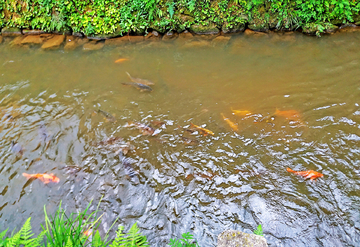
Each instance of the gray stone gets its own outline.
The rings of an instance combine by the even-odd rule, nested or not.
[[[22,34],[27,35],[39,35],[45,33],[44,31],[36,29],[30,30],[32,29],[23,29],[22,32]]]
[[[264,32],[268,32],[269,30],[269,25],[264,19],[260,18],[253,18],[248,24],[249,29],[254,30],[252,31]]]
[[[226,33],[230,33],[243,32],[245,29],[245,23],[239,23],[234,25],[230,25],[226,22],[225,22],[222,27],[222,32],[226,34]]]
[[[22,35],[21,30],[22,29],[16,28],[12,28],[14,27],[8,28],[6,27],[1,30],[2,34],[2,36],[18,36]]]
[[[209,23],[205,25],[199,24],[194,24],[190,26],[190,31],[196,34],[218,34],[220,32],[219,30],[214,23]]]
[[[261,236],[253,234],[249,234],[234,230],[226,230],[218,236],[218,240],[217,247],[266,247],[268,246],[265,238]]]

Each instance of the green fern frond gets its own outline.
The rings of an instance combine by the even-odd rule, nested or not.
[[[137,227],[137,223],[134,223],[132,227],[130,229],[128,235],[128,240],[132,241],[130,246],[149,246],[147,241],[146,236],[141,235],[139,232],[139,228]]]
[[[31,220],[31,217],[29,217],[24,224],[20,231],[21,235],[21,239],[20,244],[23,244],[25,246],[32,246],[32,244],[34,240],[30,238],[34,235],[32,232],[30,220]]]
[[[34,247],[36,246],[40,246],[42,241],[44,240],[44,237],[46,233],[45,229],[44,231],[41,232],[33,241],[33,245]]]
[[[259,224],[259,225],[255,231],[254,230],[254,234],[258,235],[263,236],[263,232],[261,224]]]
[[[92,246],[95,247],[100,247],[104,246],[104,244],[102,240],[101,241],[101,237],[99,231],[97,230],[93,238],[92,242]]]
[[[21,231],[20,231],[15,234],[15,235],[8,239],[7,244],[6,242],[6,247],[11,247],[20,245],[21,235]]]
[[[0,240],[3,240],[4,236],[5,236],[7,231],[9,230],[7,229],[5,230],[4,231],[0,233]]]
[[[125,234],[122,233],[124,229],[124,226],[119,225],[118,228],[118,230],[116,232],[116,237],[112,243],[109,247],[118,247],[121,240],[122,241],[124,238]]]
[[[64,247],[73,247],[73,245],[70,237],[68,237],[66,244],[66,246]]]

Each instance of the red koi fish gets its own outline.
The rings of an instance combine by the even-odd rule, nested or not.
[[[46,184],[50,183],[51,182],[57,183],[61,180],[53,174],[31,174],[23,173],[22,175],[28,179],[35,178],[33,179],[38,179]]]
[[[297,175],[300,175],[304,177],[305,179],[310,178],[312,180],[313,180],[319,177],[323,177],[323,174],[320,173],[312,170],[304,171],[295,171],[289,168],[287,168],[287,171],[293,173]]]

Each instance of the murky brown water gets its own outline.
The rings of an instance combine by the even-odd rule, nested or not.
[[[343,33],[319,38],[296,35],[292,41],[278,40],[272,36],[257,37],[233,36],[225,47],[185,49],[173,43],[150,47],[139,44],[122,47],[106,47],[100,51],[88,53],[78,50],[71,52],[58,51],[43,52],[36,48],[25,50],[10,49],[6,43],[0,46],[1,137],[0,142],[0,229],[19,227],[31,215],[34,228],[43,222],[43,206],[46,205],[49,212],[54,212],[61,200],[68,212],[85,207],[92,198],[96,204],[104,196],[100,209],[105,211],[103,227],[106,231],[119,215],[121,224],[129,226],[136,221],[153,246],[165,246],[169,239],[188,231],[193,233],[201,246],[215,246],[217,235],[228,228],[251,232],[261,223],[269,246],[357,246],[360,242],[360,106],[360,33]],[[126,155],[132,158],[132,167],[138,172],[139,184],[132,182],[119,154],[98,143],[109,137],[121,137],[137,148]],[[126,70],[133,76],[152,80],[155,84],[151,93],[139,91],[120,83],[129,81]],[[125,127],[128,121],[149,124],[153,119],[166,122],[161,128],[153,125],[160,133],[155,136],[142,135],[135,127]],[[61,179],[60,183],[44,185],[40,180],[25,180],[23,173],[53,173]],[[314,170],[324,174],[323,178],[311,181],[287,172],[287,167],[297,170]],[[290,121],[280,116],[270,119],[276,110],[297,110],[301,115],[301,122]],[[188,127],[191,122],[213,131],[214,135],[203,136],[178,127]],[[22,157],[11,151],[11,140],[24,146]],[[100,109],[115,115],[116,122],[106,121],[102,115],[93,113]],[[232,115],[231,109],[252,111],[253,115],[246,117]],[[235,133],[223,119],[222,114],[238,125],[239,131]],[[122,56],[130,59],[125,63],[113,63]]]

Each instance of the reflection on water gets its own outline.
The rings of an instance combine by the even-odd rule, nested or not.
[[[120,223],[129,226],[136,221],[153,246],[165,246],[169,239],[188,231],[194,233],[201,246],[214,246],[218,234],[229,227],[250,233],[261,223],[269,246],[356,246],[360,241],[360,171],[359,155],[360,151],[360,90],[359,49],[360,33],[344,33],[319,39],[298,35],[289,40],[266,35],[258,37],[233,36],[227,45],[219,47],[184,48],[175,42],[150,46],[146,43],[119,47],[108,47],[92,53],[55,51],[43,52],[35,48],[27,50],[14,50],[4,43],[0,48],[0,114],[1,120],[0,131],[0,230],[22,225],[26,218],[32,217],[33,227],[43,222],[43,204],[51,212],[55,211],[61,199],[67,211],[84,208],[92,198],[96,202],[103,196],[101,207],[104,211],[103,230],[108,230],[115,218],[120,217]],[[143,78],[154,82],[151,92],[144,92],[121,84],[131,82],[127,72],[134,78]],[[45,184],[38,180],[28,180],[21,174],[52,173],[60,178],[60,182]],[[324,177],[311,181],[287,172],[287,167],[297,171],[312,170],[322,173]],[[212,131],[214,135],[205,133],[191,124]],[[122,58],[129,59],[120,63],[115,61]]]

